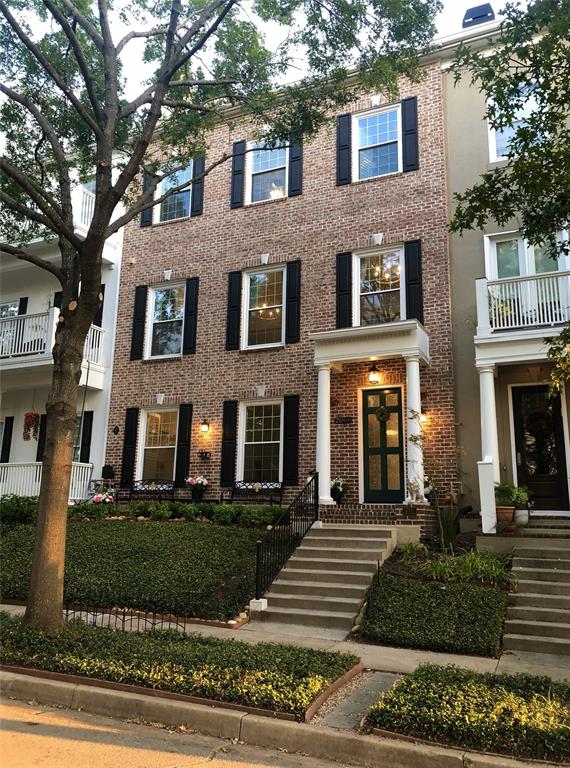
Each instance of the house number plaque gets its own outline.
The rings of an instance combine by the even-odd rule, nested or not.
[[[336,424],[352,424],[353,422],[353,417],[348,416],[345,416],[341,417],[335,417],[334,422]]]

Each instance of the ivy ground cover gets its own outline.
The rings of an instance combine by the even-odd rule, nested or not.
[[[178,614],[182,616],[227,620],[239,613],[254,594],[255,568],[255,542],[259,537],[259,530],[221,526],[210,523],[175,523],[116,521],[70,522],[68,529],[65,575],[65,601]],[[2,598],[26,600],[30,576],[34,536],[34,526],[20,525],[4,532],[0,538],[0,555],[2,562]]]
[[[252,645],[238,641],[159,631],[137,634],[90,627],[78,621],[70,622],[61,633],[48,636],[22,625],[21,620],[0,614],[0,659],[2,663],[77,675],[142,686],[231,703],[258,707],[293,714],[301,720],[309,705],[338,678],[358,662],[356,656],[277,644],[263,643]]]

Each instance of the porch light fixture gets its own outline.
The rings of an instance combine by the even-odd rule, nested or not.
[[[427,410],[422,405],[420,416],[420,421],[421,423],[425,423],[427,420]]]
[[[209,431],[209,424],[208,420],[204,419],[201,423],[200,428],[201,432],[204,433],[208,433]]]
[[[372,362],[368,373],[368,380],[370,384],[380,384],[380,373],[377,367],[375,362]]]

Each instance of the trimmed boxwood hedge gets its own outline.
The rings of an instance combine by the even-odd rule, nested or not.
[[[498,675],[477,673],[451,666],[424,665],[398,682],[368,712],[368,724],[379,728],[433,741],[446,743],[463,748],[496,752],[522,757],[561,761],[570,760],[570,681],[554,682],[548,678],[523,675]]]
[[[374,580],[368,595],[367,604],[361,628],[361,637],[371,642],[385,645],[487,656],[498,656],[508,596],[502,590],[464,583],[446,583],[426,581],[389,574],[379,571]]]
[[[66,601],[175,613],[182,616],[226,620],[240,612],[254,594],[255,568],[255,544],[260,532],[254,529],[222,527],[211,523],[162,523],[149,521],[142,524],[130,521],[93,521],[89,522],[70,522],[68,529],[65,575],[65,597]],[[2,596],[6,599],[26,600],[30,578],[34,535],[34,526],[21,525],[5,532],[0,539],[0,555],[2,563]]]
[[[350,669],[358,660],[355,656],[292,646],[267,643],[251,645],[231,639],[222,639],[160,631],[139,634],[89,627],[77,620],[68,624],[61,633],[48,636],[22,625],[21,620],[0,614],[0,659],[4,663],[92,677],[239,704],[292,713],[301,718],[305,710],[332,682]]]

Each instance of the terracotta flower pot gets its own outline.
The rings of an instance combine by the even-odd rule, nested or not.
[[[497,506],[496,508],[497,520],[508,523],[513,521],[515,508],[514,506]]]

